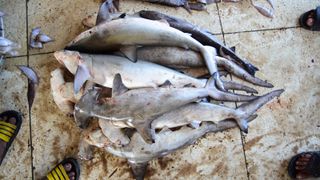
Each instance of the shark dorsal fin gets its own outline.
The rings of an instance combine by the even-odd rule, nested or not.
[[[111,18],[110,17],[109,7],[110,5],[108,1],[106,1],[102,3],[99,9],[99,10],[96,21],[96,25],[100,24],[107,21],[110,21]]]
[[[231,51],[235,53],[236,49],[236,48],[237,47],[233,46],[229,48],[231,49],[229,50],[233,50]]]
[[[100,24],[104,22],[107,22],[112,20],[110,14],[114,13],[118,11],[119,11],[119,0],[105,0],[101,5],[99,9],[98,15],[96,21],[96,25]]]
[[[122,94],[128,91],[128,88],[123,84],[122,79],[120,74],[119,73],[115,75],[113,82],[112,93],[112,97],[121,95]]]

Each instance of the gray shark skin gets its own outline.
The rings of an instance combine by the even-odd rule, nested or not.
[[[135,131],[130,137],[130,143],[122,147],[114,145],[104,135],[101,130],[95,130],[88,134],[84,140],[91,145],[103,148],[107,151],[119,157],[126,158],[129,164],[132,168],[133,173],[136,179],[143,179],[149,161],[156,158],[164,156],[194,143],[198,139],[208,133],[212,133],[226,130],[232,128],[237,127],[237,122],[231,119],[237,117],[241,118],[243,123],[248,123],[258,117],[254,113],[262,106],[276,97],[280,96],[283,90],[276,90],[258,98],[253,101],[243,104],[235,110],[231,109],[232,108],[220,107],[214,105],[204,109],[200,107],[204,105],[200,103],[192,103],[168,113],[157,119],[153,124],[162,128],[162,130],[154,134],[154,144],[147,144],[140,135]],[[185,126],[177,130],[172,131],[167,126],[161,126],[158,122],[164,121],[168,122],[173,121],[178,117],[177,121],[186,122],[191,122],[194,118],[206,121],[208,116],[204,115],[209,111],[216,111],[215,116],[212,117],[215,123],[209,122],[202,122],[197,129]],[[192,110],[201,109],[205,112],[195,112],[189,111],[192,106]],[[184,116],[188,116],[187,121],[184,120]],[[185,123],[177,124],[178,125],[182,125]],[[197,117],[193,117],[196,113]]]
[[[187,49],[191,49],[201,53],[204,59],[208,69],[211,75],[218,72],[215,60],[213,58],[215,54],[215,49],[209,46],[204,46],[196,40],[184,33],[176,29],[171,27],[164,23],[143,18],[137,18],[133,17],[127,18],[124,17],[107,22],[101,23],[79,35],[67,45],[66,50],[76,50],[81,52],[94,53],[108,53],[120,50],[126,57],[135,62],[136,60],[136,52],[137,46],[148,46],[152,45],[173,46],[181,47]],[[221,84],[219,87],[223,88]]]
[[[238,63],[249,73],[254,76],[255,72],[259,69],[253,65],[245,60],[241,58],[233,52],[230,48],[226,47],[223,43],[216,39],[213,34],[206,30],[200,28],[184,20],[155,11],[151,11],[143,10],[138,13],[141,17],[153,20],[158,20],[163,19],[167,21],[170,25],[172,27],[181,30],[182,32],[189,33],[191,34],[193,38],[194,38],[204,45],[207,45],[215,47],[215,48],[220,50],[220,49],[226,54],[230,56],[234,61]],[[218,54],[221,55],[223,54]]]
[[[149,144],[153,142],[150,125],[153,120],[164,113],[176,108],[180,107],[191,102],[195,102],[205,97],[210,97],[216,100],[227,101],[250,101],[256,99],[257,96],[238,95],[224,92],[216,91],[213,78],[210,78],[205,88],[144,88],[128,90],[128,88],[123,85],[120,74],[117,74],[114,79],[112,94],[111,98],[98,99],[100,91],[96,88],[90,90],[83,96],[75,106],[74,114],[76,121],[80,127],[86,127],[88,123],[88,117],[97,117],[101,119],[115,121],[126,121],[132,124]],[[242,130],[246,132],[246,129],[239,124]],[[160,100],[162,103],[159,105]]]
[[[199,67],[204,67],[204,62],[200,54],[194,51],[190,50],[186,50],[181,48],[175,47],[164,47],[154,46],[152,47],[143,47],[138,49],[137,53],[137,57],[143,60],[148,61],[166,66],[173,68]],[[218,67],[222,67],[227,71],[240,78],[255,85],[271,88],[273,87],[273,85],[265,81],[253,76],[238,65],[232,61],[226,59],[222,57],[216,56],[215,59],[217,62]]]

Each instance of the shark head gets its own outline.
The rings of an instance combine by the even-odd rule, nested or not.
[[[59,63],[63,65],[73,74],[75,74],[77,69],[77,67],[79,63],[81,60],[81,56],[79,52],[75,51],[62,50],[60,51],[56,51],[54,54],[55,57]]]

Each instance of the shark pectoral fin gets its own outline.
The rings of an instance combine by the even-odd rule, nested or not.
[[[127,58],[131,61],[134,62],[138,61],[137,60],[137,47],[135,45],[131,45],[129,46],[125,46],[121,48],[120,47],[120,52]]]
[[[146,173],[147,168],[148,164],[148,162],[145,162],[139,163],[128,160],[128,164],[130,165],[133,175],[136,180],[143,180]]]
[[[150,123],[145,123],[149,121],[144,120],[142,120],[145,122],[141,123],[134,123],[134,126],[138,132],[144,140],[146,143],[151,144],[155,142],[153,137],[152,134],[151,127]]]
[[[116,74],[113,81],[112,96],[113,97],[118,96],[128,91],[128,88],[123,84],[122,79],[120,74],[118,74],[120,73]]]
[[[89,70],[85,64],[83,63],[79,63],[75,76],[74,81],[74,91],[76,95],[80,90],[83,85],[91,76]]]

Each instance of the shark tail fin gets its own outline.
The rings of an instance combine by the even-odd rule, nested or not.
[[[130,165],[133,175],[136,180],[143,180],[146,173],[147,168],[148,164],[148,162],[144,162],[140,163],[136,162],[128,161],[129,166]]]
[[[238,118],[236,118],[236,120],[241,130],[246,133],[248,132],[248,119],[255,114],[256,111],[264,105],[276,97],[279,97],[284,91],[283,89],[279,89],[268,93],[262,96],[257,98],[254,100],[247,103],[242,104],[241,106],[236,109],[236,113],[238,114]]]

